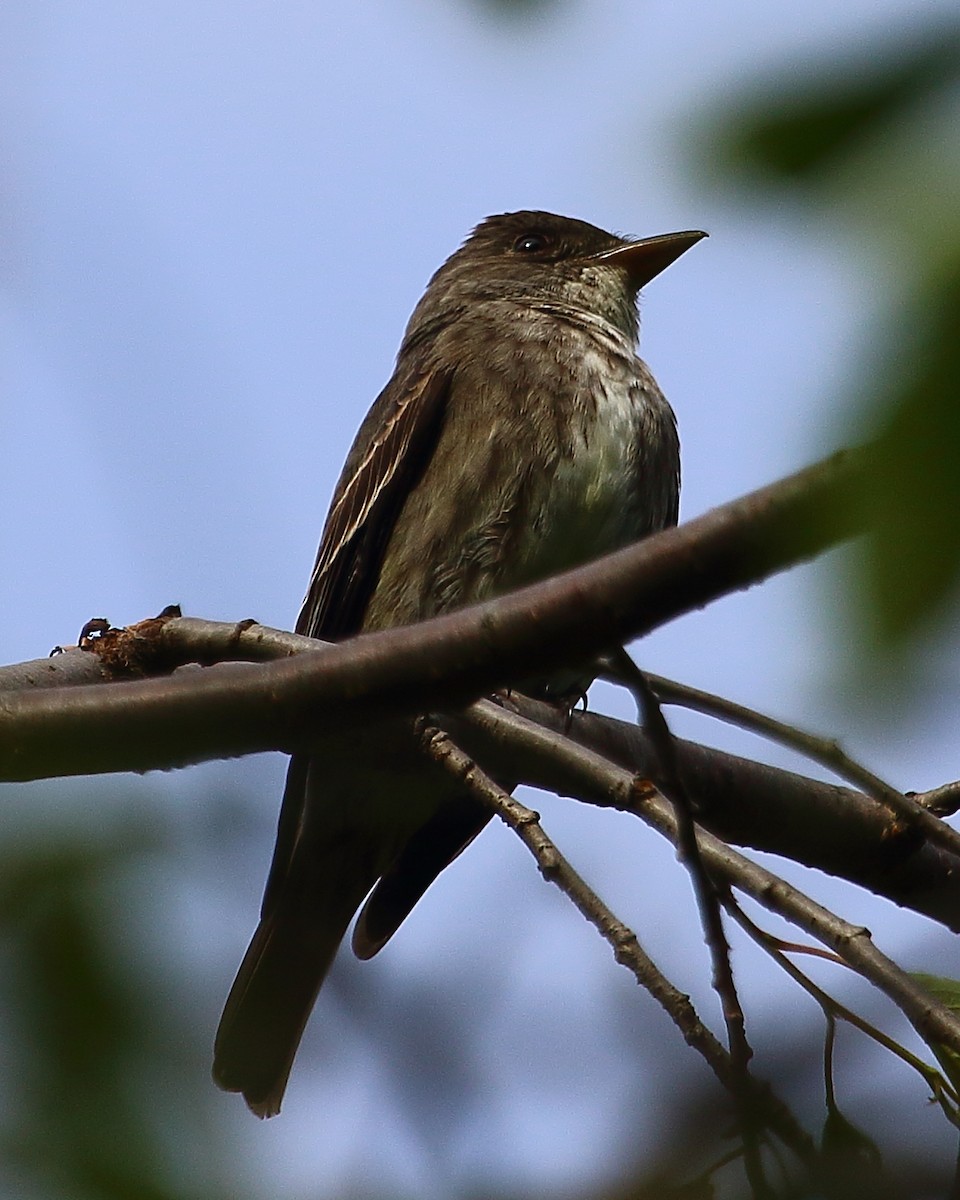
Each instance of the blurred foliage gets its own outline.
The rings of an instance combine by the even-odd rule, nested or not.
[[[550,17],[563,6],[564,0],[476,0],[476,7],[487,11],[495,19],[514,21],[543,16]]]
[[[844,159],[857,154],[862,144],[899,118],[916,119],[918,104],[949,88],[960,76],[960,30],[951,30],[906,46],[899,42],[871,54],[864,63],[850,63],[848,69],[819,61],[806,83],[784,95],[780,89],[772,110],[764,103],[764,111],[737,114],[733,136],[721,140],[726,146],[730,167],[749,166],[770,177],[804,185],[819,185]]]
[[[132,816],[98,834],[67,835],[54,805],[47,840],[31,846],[10,811],[13,795],[8,793],[3,822],[4,847],[0,885],[0,952],[6,965],[0,988],[5,1047],[0,1095],[0,1195],[69,1198],[76,1200],[183,1200],[187,1197],[236,1197],[236,1189],[216,1180],[225,1160],[209,1114],[209,1084],[186,1028],[172,1023],[148,985],[149,932],[132,956],[123,942],[137,941],[137,926],[153,925],[147,903],[131,904],[125,879],[140,872],[165,849],[154,833]]]
[[[909,636],[955,605],[960,577],[960,192],[960,22],[930,28],[921,38],[903,30],[851,61],[818,60],[798,75],[777,78],[711,121],[709,158],[728,182],[747,183],[755,193],[808,208],[818,221],[850,230],[876,261],[877,290],[885,299],[885,316],[863,332],[861,344],[872,347],[848,426],[850,441],[872,441],[876,447],[875,470],[857,501],[877,517],[877,531],[864,554],[861,584],[869,624],[887,648],[906,650]],[[873,296],[863,299],[866,313],[875,305]]]
[[[935,1164],[917,1147],[903,1154],[902,1148],[892,1148],[888,1163],[881,1164],[877,1150],[870,1139],[833,1109],[824,1126],[819,1153],[802,1169],[788,1156],[766,1144],[763,1155],[767,1186],[766,1200],[918,1200],[922,1197],[951,1195],[950,1163]],[[634,1176],[607,1190],[596,1191],[590,1200],[756,1200],[744,1177],[739,1145],[733,1133],[737,1120],[728,1102],[707,1097],[706,1091],[699,1095],[687,1093],[684,1102],[675,1097],[657,1163],[640,1165]],[[787,1054],[773,1067],[772,1076],[781,1086],[791,1073]],[[815,1053],[812,1043],[804,1039],[802,1053]]]

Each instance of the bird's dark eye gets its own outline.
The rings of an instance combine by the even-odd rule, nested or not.
[[[541,252],[547,248],[548,240],[544,235],[536,233],[531,233],[520,236],[514,244],[514,251],[519,253],[528,254],[535,254]]]

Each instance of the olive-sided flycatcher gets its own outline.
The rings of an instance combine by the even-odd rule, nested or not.
[[[637,352],[637,291],[705,235],[687,231],[630,242],[582,221],[523,210],[487,218],[437,271],[409,321],[392,376],[363,421],[337,484],[297,632],[329,641],[421,620],[495,596],[595,558],[677,522],[679,491],[679,446],[673,412]],[[278,1112],[294,1057],[317,994],[354,913],[367,898],[353,935],[355,953],[367,959],[383,946],[436,876],[484,826],[489,813],[414,749],[373,762],[345,747],[322,756],[296,755],[291,759],[261,919],[226,1003],[216,1042],[214,1076],[223,1088],[242,1092],[251,1110],[263,1117]]]

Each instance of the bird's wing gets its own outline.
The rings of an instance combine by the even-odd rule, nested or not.
[[[369,600],[375,588],[389,539],[405,500],[429,463],[443,422],[453,371],[439,368],[419,355],[407,355],[368,413],[356,437],[335,490],[307,595],[296,626],[297,633],[336,641],[359,631]],[[295,754],[290,762],[278,826],[276,845],[261,910],[269,914],[286,878],[302,826],[309,756]]]
[[[330,640],[338,640],[358,632],[377,582],[387,545],[405,500],[429,463],[443,422],[453,371],[427,361],[420,355],[407,355],[372,407],[358,433],[338,483],[325,526],[309,588],[296,627],[298,633]]]

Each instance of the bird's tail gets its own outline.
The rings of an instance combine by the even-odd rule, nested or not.
[[[213,1071],[215,1082],[223,1089],[242,1093],[251,1111],[262,1118],[278,1114],[296,1051],[321,985],[331,965],[351,919],[372,881],[368,877],[364,883],[345,883],[336,896],[326,889],[326,904],[294,888],[286,889],[263,915],[242,962],[226,1002],[216,1038]]]

